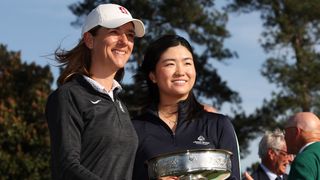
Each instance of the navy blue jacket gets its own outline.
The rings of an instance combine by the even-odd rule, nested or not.
[[[228,118],[221,114],[206,112],[202,110],[197,118],[190,121],[186,119],[186,112],[183,111],[186,105],[184,103],[180,103],[178,113],[178,124],[175,133],[160,119],[157,113],[157,109],[155,107],[151,107],[142,115],[136,118],[134,118],[133,123],[138,135],[139,140],[139,144],[134,166],[133,177],[134,180],[141,180],[148,179],[147,167],[145,161],[160,154],[184,150],[199,149],[206,149],[210,148],[217,149],[224,149],[233,153],[232,160],[232,173],[229,179],[240,179],[238,148],[237,138],[236,137],[233,126]]]
[[[259,164],[258,168],[251,174],[253,175],[251,175],[254,180],[270,180],[270,179],[266,173],[263,169],[260,164]],[[287,174],[283,174],[283,180],[285,180],[289,177],[288,176]]]

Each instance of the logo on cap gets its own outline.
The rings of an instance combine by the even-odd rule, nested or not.
[[[127,14],[128,14],[128,13],[127,9],[121,6],[119,8],[122,13]]]

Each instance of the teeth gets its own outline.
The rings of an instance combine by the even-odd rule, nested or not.
[[[176,80],[172,82],[177,83],[181,84],[187,82],[184,80]]]
[[[117,54],[124,55],[125,53],[125,51],[114,50],[115,53]]]

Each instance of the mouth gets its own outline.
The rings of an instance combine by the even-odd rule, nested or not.
[[[186,81],[188,80],[183,80],[177,79],[179,80],[174,80],[171,82],[178,85],[182,85],[188,82]]]
[[[288,163],[285,163],[283,164],[282,165],[285,170],[289,164]]]
[[[125,55],[126,53],[126,51],[120,50],[113,50],[113,54],[114,53],[118,55]]]

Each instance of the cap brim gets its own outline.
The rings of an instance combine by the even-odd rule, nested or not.
[[[145,33],[144,25],[143,22],[137,19],[133,19],[123,18],[121,19],[117,19],[110,21],[109,20],[107,24],[99,24],[102,26],[108,28],[116,28],[125,24],[129,22],[133,22],[135,30],[135,35],[138,37],[143,37]]]

